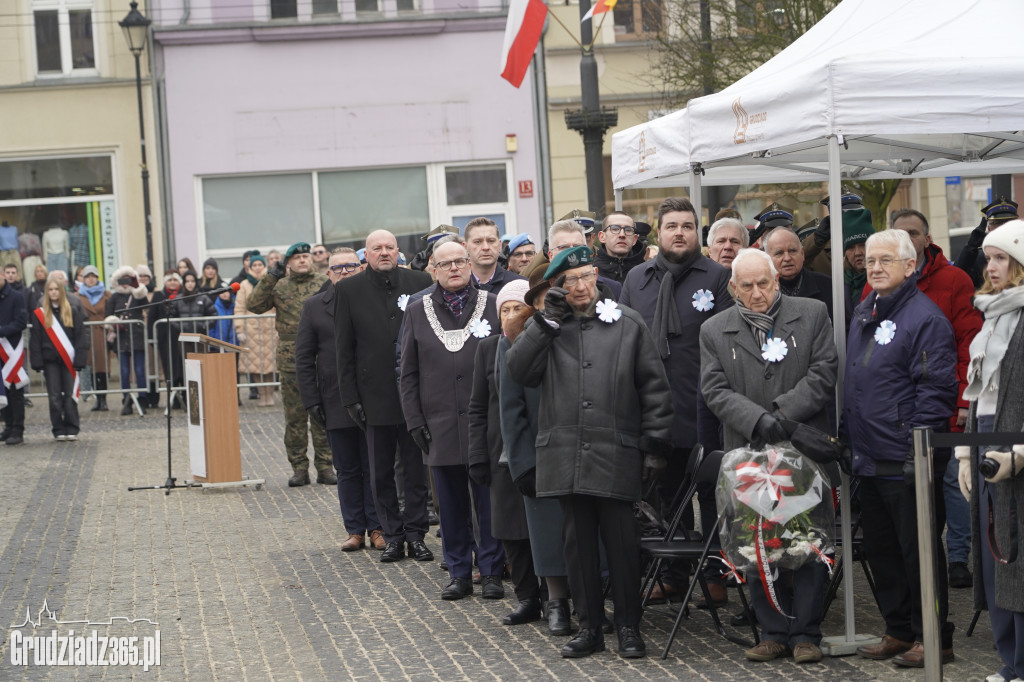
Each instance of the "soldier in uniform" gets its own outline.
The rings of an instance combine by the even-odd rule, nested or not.
[[[301,400],[295,369],[295,344],[301,312],[305,301],[320,290],[329,278],[314,271],[310,244],[299,242],[289,247],[283,259],[279,261],[264,275],[253,289],[248,300],[248,311],[255,314],[261,314],[275,308],[276,312],[275,326],[278,333],[277,362],[286,422],[284,441],[288,458],[295,472],[287,483],[291,488],[310,484],[307,451],[308,447],[307,424],[314,444],[314,464],[317,470],[317,482],[328,485],[337,485],[330,447],[323,427],[311,422]]]
[[[1008,199],[1004,196],[1000,196],[997,200],[982,208],[981,212],[983,217],[977,227],[972,230],[969,239],[956,258],[955,266],[965,271],[971,278],[976,289],[981,287],[984,281],[984,272],[987,260],[981,246],[987,234],[1007,222],[1019,219],[1018,212],[1018,203]]]

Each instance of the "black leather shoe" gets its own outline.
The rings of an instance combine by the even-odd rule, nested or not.
[[[288,481],[288,487],[299,487],[311,484],[308,470],[304,470],[302,471],[296,471]]]
[[[5,441],[6,445],[18,445],[24,442],[23,436],[19,434],[15,434],[8,437]]]
[[[439,525],[439,520],[438,516],[432,507],[428,507],[428,525],[433,526]]]
[[[565,645],[561,649],[561,656],[568,658],[581,658],[605,650],[605,645],[603,635],[599,629],[595,628],[581,628],[577,635]]]
[[[441,597],[444,600],[459,600],[465,597],[473,594],[473,585],[471,580],[467,578],[452,578],[448,585],[442,590]]]
[[[549,630],[552,635],[561,636],[565,636],[571,634],[571,624],[569,602],[567,598],[546,601],[544,606],[547,616]]]
[[[505,595],[505,591],[501,579],[500,575],[491,575],[487,576],[482,576],[481,583],[481,591],[483,599],[503,599]]]
[[[2,430],[4,431],[0,431],[0,441],[5,441],[11,437],[12,431],[9,427]]]
[[[129,400],[125,400],[121,411],[119,416],[127,416],[132,414],[133,410],[133,403]]]
[[[317,484],[333,485],[337,485],[338,481],[335,473],[330,470],[318,471],[317,478]]]
[[[410,557],[417,561],[434,561],[434,554],[429,549],[422,540],[408,541],[408,553]]]
[[[617,631],[619,644],[618,649],[619,655],[624,658],[641,658],[646,656],[646,646],[639,632],[639,627],[635,625],[631,626],[618,626]]]
[[[403,544],[400,542],[388,542],[380,557],[380,561],[383,563],[397,562],[403,559],[405,555]]]
[[[531,622],[537,620],[541,617],[541,602],[539,598],[528,598],[530,599],[520,600],[516,608],[502,619],[502,624],[509,626],[519,625]]]

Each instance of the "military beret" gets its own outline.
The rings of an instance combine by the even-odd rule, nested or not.
[[[299,242],[290,246],[287,250],[284,256],[286,264],[294,255],[301,254],[309,254],[311,250],[310,244],[303,242]]]
[[[526,244],[535,244],[529,234],[524,233],[513,236],[510,240],[508,248],[510,253],[514,252],[518,248]]]
[[[544,279],[550,279],[567,270],[594,263],[594,256],[591,250],[586,246],[578,246],[563,250],[555,257],[544,274]]]

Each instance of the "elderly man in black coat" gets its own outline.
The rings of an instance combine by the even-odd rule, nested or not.
[[[643,657],[647,652],[639,631],[640,616],[638,530],[632,506],[641,496],[642,477],[664,468],[669,451],[673,412],[667,375],[649,331],[639,314],[608,299],[598,300],[597,273],[588,247],[575,247],[559,253],[546,271],[545,278],[560,277],[545,296],[543,309],[507,352],[508,374],[524,386],[541,386],[537,447],[536,494],[541,497],[557,497],[562,505],[564,550],[570,584],[580,624],[579,634],[561,649],[562,657],[580,658],[605,649],[603,635],[604,597],[600,578],[599,535],[607,553],[620,655],[627,658]]]
[[[366,270],[335,285],[335,324],[338,374],[341,402],[357,425],[366,429],[373,497],[387,543],[380,561],[387,563],[402,560],[408,543],[410,557],[429,562],[434,556],[423,540],[429,528],[427,510],[428,486],[422,455],[407,431],[398,390],[395,359],[399,332],[410,295],[428,285],[431,279],[427,274],[398,267],[398,246],[394,235],[383,229],[368,234],[365,252],[367,263]],[[396,447],[403,465],[405,502],[404,513],[400,511],[395,476]]]
[[[356,253],[352,248],[339,248],[329,256],[327,274],[330,280],[321,291],[303,302],[295,345],[295,366],[300,397],[310,419],[324,428],[332,453],[334,467],[338,475],[338,496],[344,524],[349,536],[341,545],[342,551],[354,551],[364,547],[369,532],[372,547],[380,550],[385,547],[385,541],[372,496],[367,446],[365,434],[342,406],[338,380],[334,311],[335,283],[356,274],[362,269]]]
[[[771,258],[779,276],[778,283],[781,293],[788,296],[815,299],[825,304],[830,320],[832,316],[832,281],[830,277],[806,268],[804,247],[796,233],[790,227],[778,227],[769,232],[763,240],[764,250]]]
[[[494,296],[472,286],[469,256],[465,248],[458,243],[447,243],[434,250],[434,275],[438,282],[432,294],[409,304],[402,340],[400,391],[407,426],[413,439],[423,452],[432,474],[438,499],[444,556],[449,568],[450,580],[440,596],[446,600],[456,600],[472,594],[473,538],[470,521],[474,501],[480,538],[477,548],[477,560],[482,578],[483,598],[497,599],[505,596],[501,581],[505,558],[501,544],[491,536],[490,501],[487,489],[468,479],[469,433],[468,409],[473,380],[474,357],[480,341],[500,332]]]

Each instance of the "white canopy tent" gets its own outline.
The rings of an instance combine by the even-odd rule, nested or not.
[[[688,186],[700,216],[700,185],[828,181],[831,205],[840,206],[841,179],[878,179],[1024,172],[1024,42],[1000,39],[998,26],[1024,26],[1024,3],[1001,0],[845,0],[826,17],[771,60],[719,93],[691,100],[686,109],[615,134],[612,140],[612,176],[618,207],[625,188]],[[832,260],[834,319],[845,319],[841,257]],[[853,596],[847,579],[846,600],[847,639],[853,638]],[[839,354],[841,387],[846,341],[842,325],[837,325],[836,343]],[[841,219],[831,221],[833,243],[841,243]],[[847,577],[852,574],[847,552],[844,563]],[[844,494],[844,516],[848,518],[848,495]],[[844,545],[849,547],[848,528],[844,528]]]

